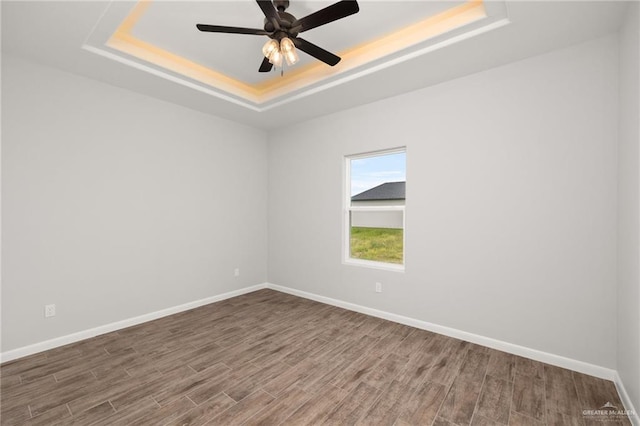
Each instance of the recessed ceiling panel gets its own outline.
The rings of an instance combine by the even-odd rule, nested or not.
[[[232,2],[202,2],[185,4],[184,2],[152,2],[132,29],[132,36],[170,52],[180,55],[194,62],[250,84],[258,83],[273,78],[274,74],[256,72],[262,60],[261,48],[269,38],[261,36],[213,33],[202,33],[196,29],[195,24],[200,23],[263,29],[264,15],[254,0],[244,0]],[[306,32],[303,37],[311,42],[339,55],[343,51],[393,32],[427,17],[435,15],[460,4],[465,1],[449,2],[414,1],[403,2],[361,2],[359,13]],[[292,0],[287,12],[300,18],[323,8],[334,2]],[[308,55],[301,53],[297,68],[318,61]]]
[[[196,27],[197,23],[254,28],[263,28],[264,15],[254,0],[207,2],[162,2],[142,1],[134,4],[117,2],[111,4],[85,45],[87,49],[227,100],[260,111],[358,77],[456,41],[507,23],[504,5],[500,3],[485,4],[482,0],[460,1],[361,1],[359,13],[310,30],[303,35],[305,39],[340,56],[342,60],[333,68],[301,52],[298,64],[259,74],[258,69],[263,59],[261,50],[268,36],[200,32]],[[330,5],[335,1],[314,1],[292,0],[287,11],[298,19]]]

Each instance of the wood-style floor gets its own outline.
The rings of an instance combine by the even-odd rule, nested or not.
[[[614,383],[466,342],[270,290],[262,290],[11,362],[1,366],[1,424],[62,425],[279,425],[330,424],[395,425],[562,425],[603,424],[599,419],[583,417],[583,410],[596,410],[608,402],[623,410]]]

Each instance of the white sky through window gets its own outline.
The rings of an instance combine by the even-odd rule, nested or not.
[[[406,181],[406,152],[395,153],[368,157],[364,158],[352,159],[350,164],[351,184],[351,196],[355,195],[384,183],[391,182]]]

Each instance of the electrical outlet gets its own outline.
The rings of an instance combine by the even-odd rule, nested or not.
[[[52,317],[56,315],[56,305],[54,304],[48,304],[50,305],[45,305],[45,317]]]
[[[380,282],[376,282],[375,285],[375,292],[380,293],[382,292],[382,284]]]
[[[240,270],[239,268],[235,268],[234,271],[234,276],[237,277],[240,275]]]

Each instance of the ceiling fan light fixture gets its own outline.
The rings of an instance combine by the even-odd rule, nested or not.
[[[294,44],[291,39],[287,37],[283,37],[280,41],[280,48],[283,53],[287,53],[287,52],[295,50],[295,48]]]
[[[281,67],[283,62],[283,56],[279,49],[275,50],[275,52],[274,50],[268,58],[270,63],[274,65],[277,69],[277,67]]]
[[[279,45],[277,41],[273,39],[269,39],[264,45],[262,49],[262,53],[266,58],[270,58],[273,53],[279,50]]]
[[[270,72],[274,66],[281,67],[284,60],[290,66],[300,61],[296,50],[299,49],[313,57],[331,66],[335,66],[341,58],[297,36],[298,34],[349,16],[359,11],[357,0],[341,0],[299,19],[285,11],[289,5],[289,0],[255,0],[264,15],[264,29],[202,24],[196,24],[197,29],[204,32],[268,36],[270,40],[263,46],[262,51],[264,58],[258,70],[260,72]]]
[[[295,45],[291,39],[287,37],[283,37],[280,41],[280,50],[286,61],[289,66],[293,65],[299,61],[299,57],[296,51]]]
[[[299,57],[296,50],[295,49],[287,52],[283,52],[283,55],[286,61],[287,65],[291,66],[295,64],[299,61]]]

